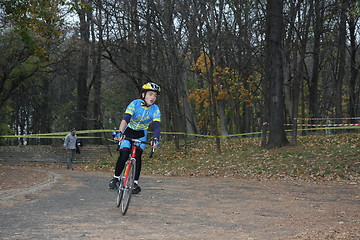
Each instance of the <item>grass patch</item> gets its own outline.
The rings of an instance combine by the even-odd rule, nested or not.
[[[265,150],[260,147],[260,138],[221,139],[222,154],[216,153],[216,145],[214,139],[188,140],[186,147],[183,143],[181,150],[177,151],[174,146],[174,142],[163,142],[161,148],[157,150],[154,157],[150,159],[148,158],[149,150],[146,150],[143,156],[143,163],[142,174],[149,174],[175,176],[223,177],[257,179],[292,179],[315,180],[345,180],[360,181],[360,164],[359,160],[360,152],[360,134],[339,134],[335,135],[327,135],[299,136],[297,146],[289,146],[275,149]],[[98,163],[93,167],[99,169],[105,169],[113,168],[118,156],[114,156]]]

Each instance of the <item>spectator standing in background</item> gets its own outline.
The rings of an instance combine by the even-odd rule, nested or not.
[[[64,142],[64,147],[67,151],[67,169],[72,170],[73,170],[72,166],[72,162],[73,162],[76,150],[77,139],[76,130],[75,128],[72,128],[70,132],[66,135]]]

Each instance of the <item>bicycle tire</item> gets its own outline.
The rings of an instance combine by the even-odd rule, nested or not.
[[[121,208],[122,215],[125,215],[128,209],[130,202],[132,194],[132,192],[134,184],[135,170],[136,166],[135,165],[135,161],[132,161],[131,165],[130,163],[130,168],[127,181],[126,182],[126,186],[124,186],[124,190],[122,195],[122,199],[120,204]]]
[[[116,202],[116,206],[119,207],[121,203],[124,191],[123,180],[122,180],[123,178],[121,174],[121,181],[118,188],[118,192]]]

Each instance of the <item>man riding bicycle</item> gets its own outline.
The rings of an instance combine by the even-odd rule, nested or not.
[[[115,173],[113,178],[109,184],[109,189],[117,189],[120,180],[120,176],[130,153],[131,145],[130,141],[126,140],[124,136],[146,142],[149,125],[153,122],[153,128],[154,132],[152,142],[153,149],[159,145],[160,131],[160,120],[161,116],[159,107],[155,103],[157,97],[160,93],[160,86],[154,83],[147,83],[142,86],[141,99],[136,99],[129,104],[126,109],[119,127],[119,132],[114,139],[121,142],[119,150],[120,154],[115,167]],[[141,144],[138,149],[136,161],[136,168],[133,193],[137,194],[141,191],[141,187],[138,185],[141,169],[141,159],[142,153],[145,148],[146,144]]]

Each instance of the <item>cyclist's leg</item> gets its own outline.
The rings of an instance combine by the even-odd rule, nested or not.
[[[137,184],[138,181],[140,176],[142,163],[142,156],[143,150],[141,148],[137,148],[136,155],[136,168],[135,177],[134,179]]]
[[[116,163],[114,176],[113,177],[111,181],[109,183],[109,188],[112,189],[117,189],[120,182],[120,176],[124,168],[126,162],[128,158],[130,152],[129,148],[123,148],[119,150],[120,154],[118,159]]]
[[[129,141],[125,140],[124,139],[121,143],[119,151],[120,152],[119,157],[116,163],[114,176],[112,180],[110,181],[109,186],[110,189],[115,189],[117,188],[120,181],[120,176],[124,168],[125,164],[126,160],[127,161],[130,151],[131,144]]]
[[[120,173],[121,174],[124,167],[125,163],[127,160],[129,156],[131,145],[130,141],[126,140],[123,140],[120,145],[119,154],[120,152],[115,168],[115,177],[120,177]]]
[[[140,146],[141,147],[137,148],[136,157],[136,170],[134,180],[134,188],[133,192],[134,194],[138,194],[141,190],[141,188],[139,185],[139,180],[141,171],[142,161],[142,154],[146,146],[146,144],[140,144]],[[145,136],[141,138],[138,139],[145,142],[147,139],[147,130],[145,130],[144,133]]]
[[[119,177],[123,170],[126,162],[129,156],[130,150],[129,148],[123,148],[119,150],[120,154],[117,161],[115,169],[115,177]]]
[[[140,187],[138,182],[139,180],[141,169],[141,165],[142,154],[143,150],[139,147],[136,152],[136,164],[134,180],[134,188],[132,192],[133,194],[137,194],[141,191],[141,187]]]
[[[142,154],[145,149],[146,145],[147,144],[140,144],[140,146],[141,147],[137,148],[136,157],[136,170],[135,177],[135,181],[137,184],[140,176],[142,163]],[[142,141],[147,141],[147,130],[144,130],[144,136],[140,138],[138,139]]]

